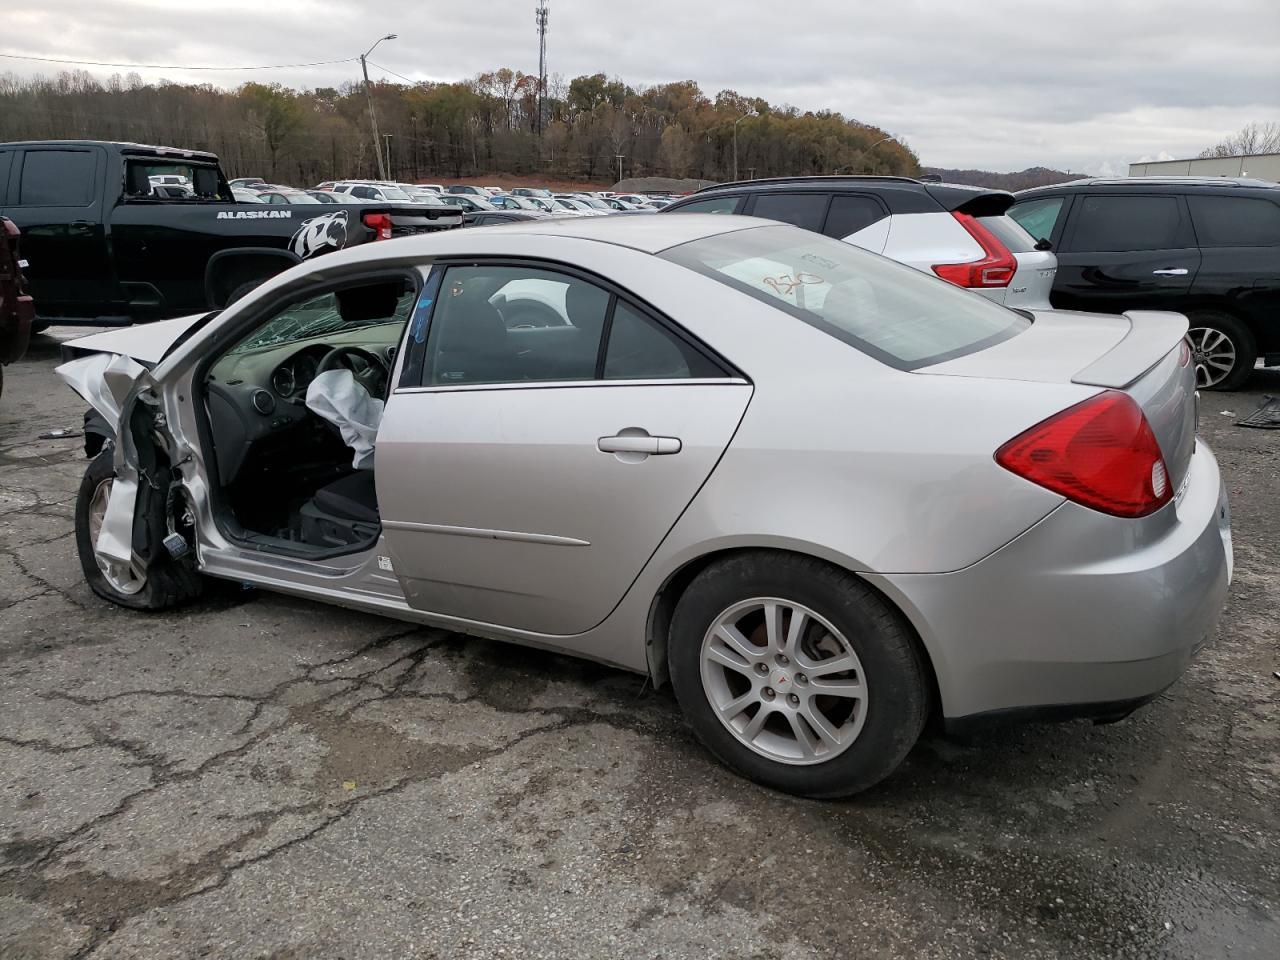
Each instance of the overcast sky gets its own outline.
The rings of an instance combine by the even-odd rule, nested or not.
[[[1280,121],[1280,0],[1078,0],[1068,3],[986,3],[981,0],[736,0],[732,3],[659,0],[621,4],[602,0],[550,0],[549,70],[566,78],[601,71],[635,85],[694,79],[710,97],[724,88],[804,110],[829,108],[883,128],[908,143],[927,165],[1008,171],[1038,165],[1096,174],[1124,173],[1128,162],[1144,158],[1192,156],[1250,121]],[[356,56],[383,33],[400,35],[381,45],[371,59],[413,80],[454,80],[503,66],[536,73],[535,0],[380,0],[375,4],[335,0],[302,0],[272,4],[233,0],[204,5],[175,4],[170,0],[9,0],[4,9],[0,53],[124,62],[224,66],[307,62]],[[252,78],[299,86],[335,85],[358,76],[358,63],[245,73],[138,69],[144,78],[207,82],[231,87]],[[56,65],[0,59],[0,69],[26,75],[60,69]],[[100,77],[122,71],[87,67]]]

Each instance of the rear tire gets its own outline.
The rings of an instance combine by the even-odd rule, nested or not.
[[[1197,388],[1224,391],[1237,390],[1245,384],[1253,370],[1257,357],[1257,345],[1252,333],[1242,321],[1232,315],[1215,311],[1199,311],[1188,314],[1190,326],[1188,337],[1193,349]],[[1228,362],[1232,365],[1226,371],[1216,364]]]
[[[76,502],[75,521],[76,543],[84,577],[95,594],[118,605],[132,609],[157,611],[170,608],[198,595],[202,588],[202,576],[184,561],[174,561],[166,554],[156,558],[145,571],[115,569],[105,570],[100,565],[93,548],[95,531],[101,520],[100,511],[114,476],[114,444],[107,444],[88,466],[81,483]]]
[[[671,681],[684,715],[703,744],[725,764],[761,784],[788,793],[815,798],[843,797],[872,787],[894,771],[917,740],[925,724],[930,696],[926,672],[910,629],[896,610],[859,578],[813,558],[771,551],[748,551],[714,563],[696,577],[679,600],[672,621],[668,653]],[[780,648],[772,645],[773,637],[787,637]],[[791,634],[798,617],[803,629]]]

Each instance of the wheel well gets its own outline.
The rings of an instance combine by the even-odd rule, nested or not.
[[[205,273],[205,291],[207,304],[212,308],[220,309],[228,305],[232,294],[245,284],[263,281],[302,261],[289,250],[269,248],[234,248],[217,252],[208,262]]]
[[[810,554],[794,551],[736,547],[712,552],[691,560],[670,575],[660,588],[651,605],[646,632],[646,651],[650,677],[655,688],[660,688],[669,682],[667,651],[670,628],[675,609],[681,597],[695,578],[712,564],[736,554],[768,552],[803,556],[857,577],[872,590],[898,615],[912,640],[925,670],[930,693],[930,717],[937,718],[942,717],[940,689],[932,660],[928,651],[911,621],[893,600],[857,573]]]

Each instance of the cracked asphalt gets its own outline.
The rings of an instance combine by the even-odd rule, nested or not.
[[[929,733],[890,781],[848,802],[806,802],[762,790],[720,768],[694,741],[668,691],[653,691],[638,677],[573,660],[228,586],[179,611],[150,616],[118,609],[92,595],[81,578],[72,531],[75,492],[85,463],[79,439],[37,440],[44,430],[79,426],[83,404],[53,376],[58,340],[76,332],[56,328],[6,373],[0,405],[0,958],[664,958],[1280,958],[1280,541],[1280,434],[1233,426],[1268,393],[1280,393],[1280,370],[1256,374],[1250,393],[1205,395],[1201,430],[1221,459],[1233,502],[1237,576],[1218,635],[1176,687],[1124,723],[1096,727],[1083,722],[998,729],[958,741]]]

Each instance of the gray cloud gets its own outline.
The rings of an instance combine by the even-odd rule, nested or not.
[[[683,0],[648,0],[643,5],[551,0],[550,70],[565,77],[601,71],[636,85],[695,79],[710,96],[725,88],[806,109],[831,109],[885,128],[909,143],[927,164],[1008,170],[1038,164],[1109,174],[1142,155],[1192,155],[1248,121],[1280,119],[1280,9],[1274,0],[1220,0],[1210,9],[1190,0],[1084,0],[1064,5],[909,0],[875,5],[844,0],[747,1],[698,7]],[[503,65],[533,73],[538,62],[532,0],[488,0],[484,3],[384,0],[375,6],[337,0],[309,0],[276,6],[242,0],[223,0],[215,14],[158,0],[45,0],[40,6],[7,12],[0,52],[100,60],[186,64],[293,63],[355,56],[385,32],[400,34],[375,53],[377,63],[413,79],[459,79]],[[335,85],[357,78],[358,66],[348,65],[249,73],[141,70],[144,77],[233,85],[251,78],[299,86]],[[26,74],[56,70],[51,66],[0,60],[0,68]]]

